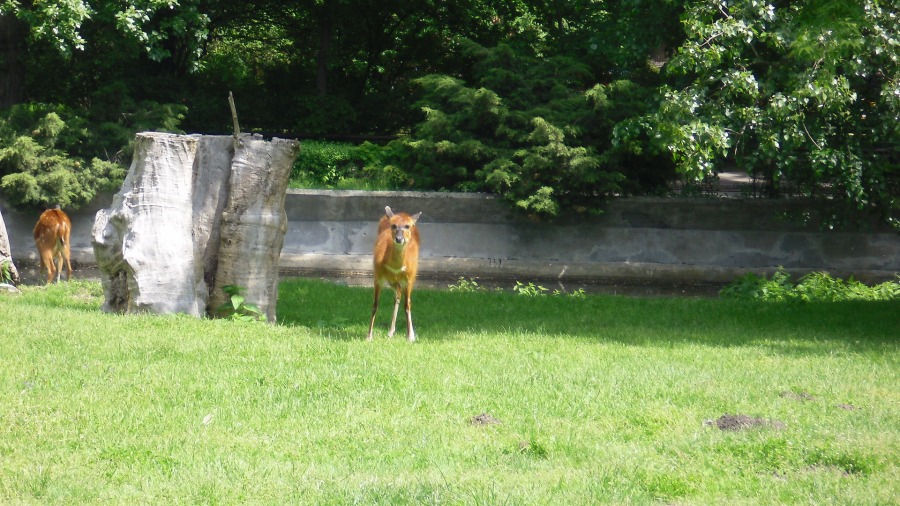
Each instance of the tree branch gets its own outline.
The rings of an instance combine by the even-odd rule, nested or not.
[[[234,142],[236,147],[239,139],[240,133],[237,114],[232,92],[229,91],[228,99],[232,115],[234,131]]]

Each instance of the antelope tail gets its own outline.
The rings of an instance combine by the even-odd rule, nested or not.
[[[65,236],[68,229],[67,225],[64,223],[58,223],[56,226],[55,234],[57,237],[58,242],[60,246],[65,247],[66,243]]]

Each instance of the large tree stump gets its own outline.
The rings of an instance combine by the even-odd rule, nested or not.
[[[278,279],[278,263],[287,227],[287,217],[283,207],[292,165],[297,153],[298,142],[274,138],[270,143],[260,139],[249,139],[239,144],[231,166],[231,190],[221,216],[221,237],[219,241],[217,273],[209,305],[215,308],[226,302],[223,286],[236,285],[246,288],[244,295],[248,301],[254,302],[269,321],[274,321]]]
[[[283,205],[290,170],[299,148],[299,142],[279,139],[268,141],[248,135],[241,136],[237,142],[230,136],[190,136],[154,133],[137,134],[134,160],[121,190],[114,198],[111,208],[98,211],[94,224],[92,240],[105,294],[104,310],[114,312],[186,313],[196,316],[211,314],[226,300],[221,287],[234,284],[244,288],[247,301],[255,303],[270,321],[274,321],[277,296],[278,263],[286,227]]]
[[[196,316],[205,313],[206,307],[201,302],[195,272],[195,257],[192,233],[194,224],[192,170],[197,147],[197,138],[167,134],[143,133],[137,135],[133,162],[120,192],[114,196],[111,208],[98,211],[92,233],[92,241],[105,292],[104,310],[115,312],[185,313]]]
[[[0,265],[8,261],[9,263],[8,267],[10,280],[15,287],[20,283],[19,275],[12,258],[11,249],[9,242],[5,223],[3,220],[2,214],[0,214]],[[4,282],[1,278],[0,282]]]

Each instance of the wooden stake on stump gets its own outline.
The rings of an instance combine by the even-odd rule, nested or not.
[[[232,92],[230,90],[228,99],[231,111],[233,122],[234,133],[233,134],[234,136],[235,150],[239,141],[240,132],[237,114]]]

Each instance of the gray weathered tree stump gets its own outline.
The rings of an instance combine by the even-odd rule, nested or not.
[[[92,234],[92,241],[105,293],[104,311],[116,312],[186,313],[196,316],[211,314],[227,299],[222,289],[226,285],[242,286],[247,301],[255,303],[270,322],[274,321],[277,296],[278,264],[287,222],[284,210],[284,199],[291,168],[299,148],[297,141],[279,139],[267,140],[244,134],[236,143],[232,136],[211,136],[140,133],[136,139],[134,160],[120,192],[114,196],[112,206],[97,213]]]
[[[18,272],[13,261],[5,223],[3,220],[2,214],[0,214],[0,264],[8,261],[9,274],[10,280],[14,286],[19,284],[20,280]]]

